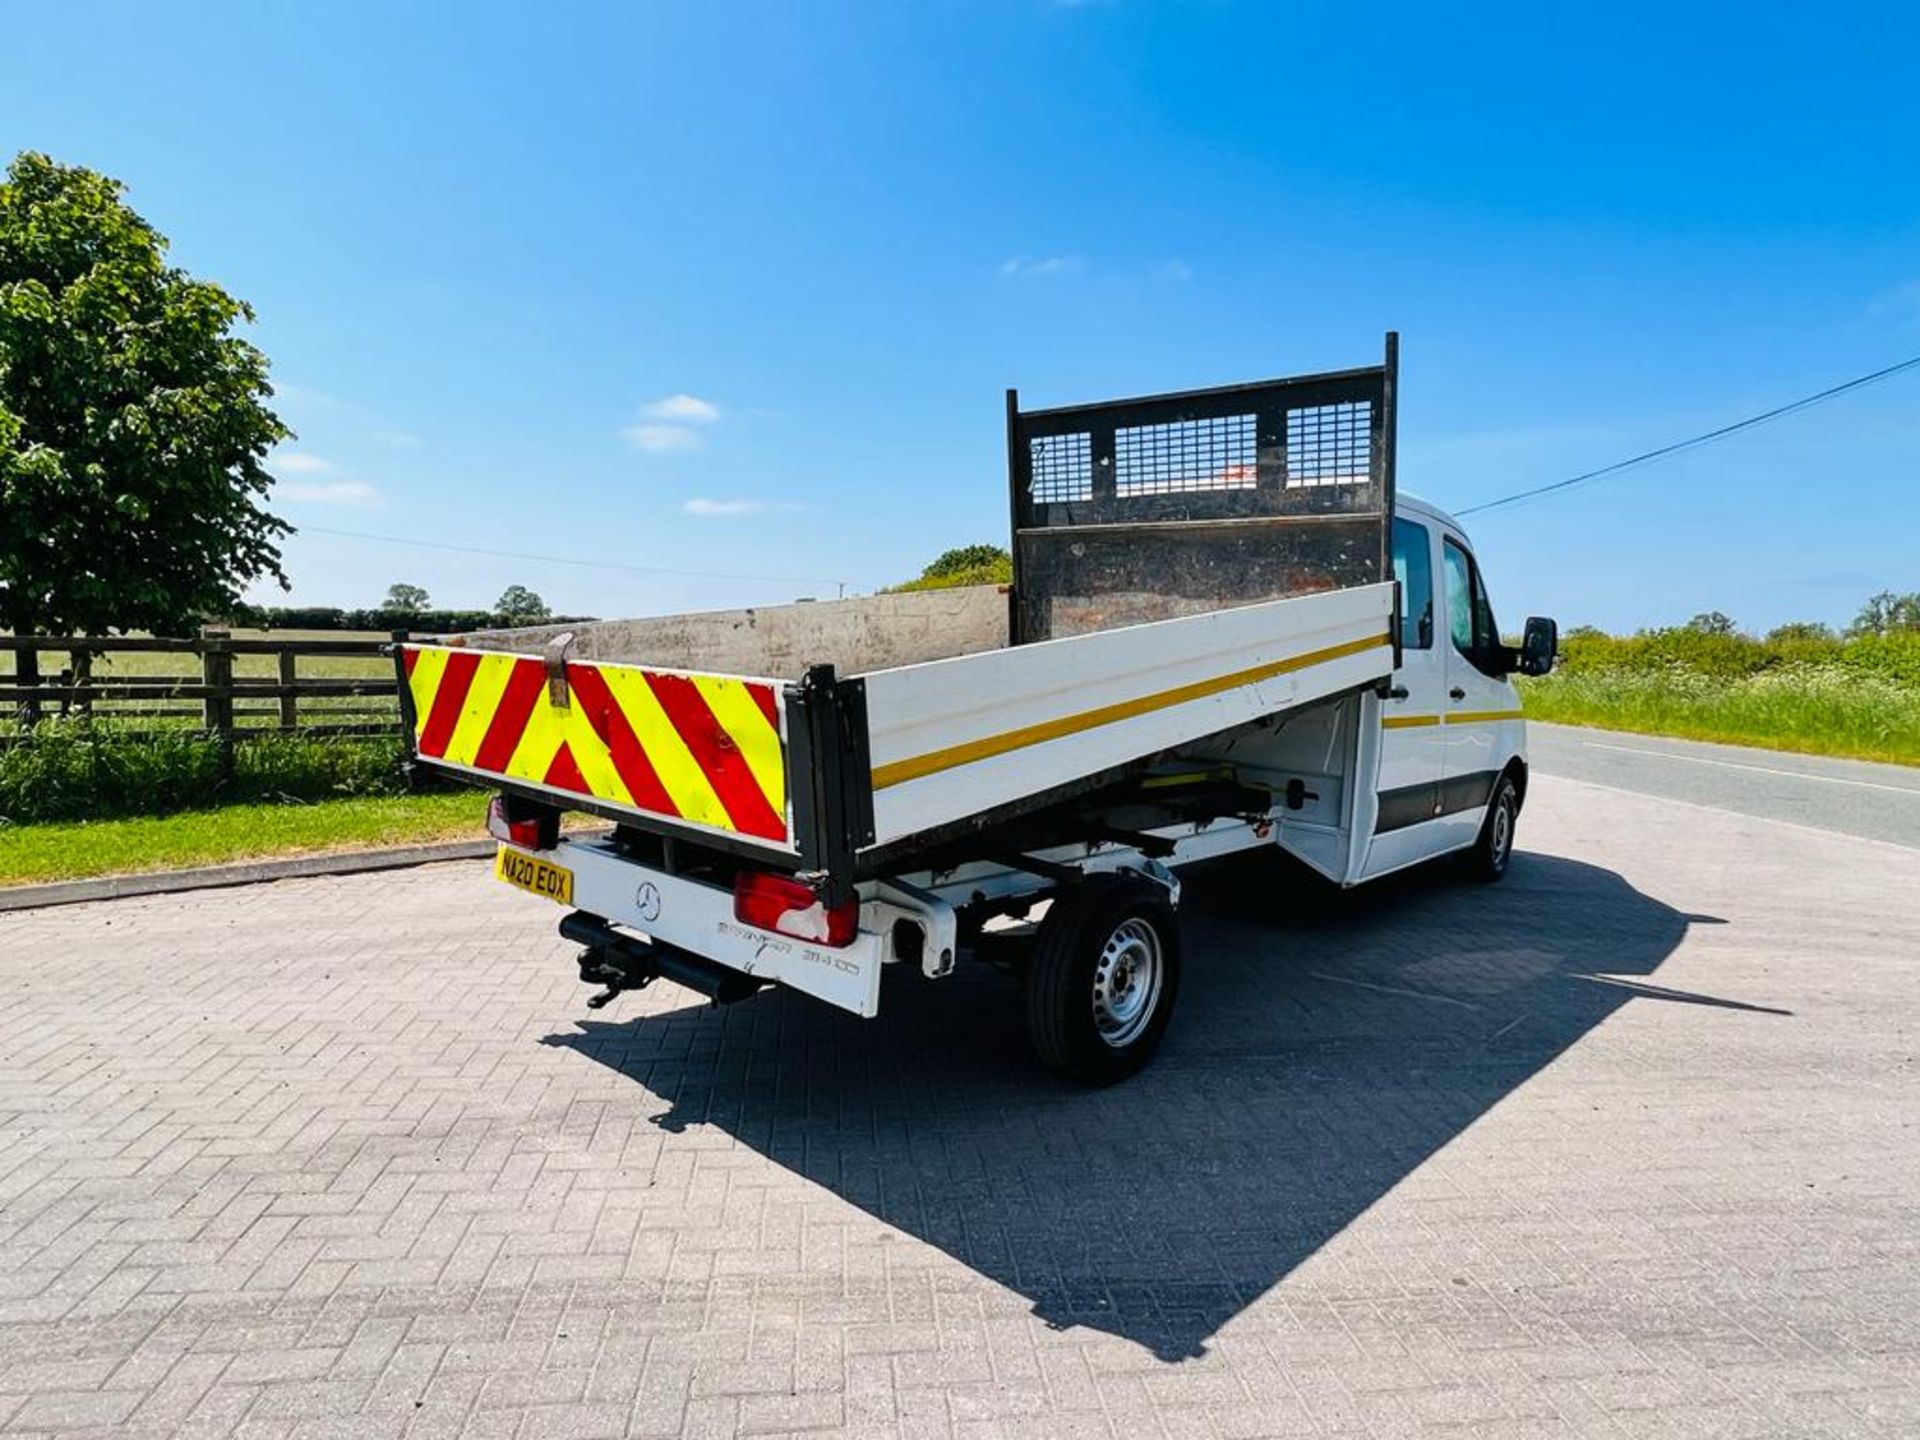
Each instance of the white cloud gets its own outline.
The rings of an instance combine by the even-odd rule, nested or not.
[[[1086,267],[1085,258],[1077,255],[1058,255],[1036,258],[1021,256],[1011,257],[999,267],[1000,275],[1028,277],[1073,275],[1082,272]]]
[[[694,498],[684,501],[681,507],[685,514],[706,517],[734,517],[771,511],[797,511],[809,508],[799,503],[750,499],[724,499]]]
[[[376,444],[388,449],[399,450],[409,450],[418,448],[423,442],[419,435],[401,430],[389,429],[377,429],[369,433],[369,438]]]
[[[1164,282],[1172,284],[1184,284],[1192,279],[1193,271],[1188,263],[1177,257],[1172,257],[1155,267],[1155,276]]]
[[[275,473],[282,472],[289,474],[317,474],[326,472],[332,469],[331,463],[319,456],[302,452],[283,452],[270,457],[269,466]]]
[[[382,505],[385,499],[384,494],[368,482],[353,480],[319,482],[282,482],[275,493],[278,498],[301,503],[369,507]]]
[[[651,419],[700,425],[711,424],[720,418],[720,408],[710,401],[682,392],[650,402],[642,407],[642,413]]]
[[[701,438],[694,430],[682,425],[647,423],[625,427],[621,433],[635,448],[650,452],[665,452],[695,449],[701,445]]]
[[[719,420],[722,411],[713,402],[682,392],[651,401],[640,407],[644,422],[624,427],[620,434],[639,450],[656,453],[697,449],[704,443],[697,428],[711,425]]]

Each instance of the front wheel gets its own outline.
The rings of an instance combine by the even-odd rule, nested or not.
[[[1496,782],[1480,832],[1474,845],[1462,855],[1466,872],[1470,878],[1486,883],[1497,882],[1507,871],[1512,855],[1519,804],[1518,788],[1510,775],[1503,774]]]
[[[1181,958],[1177,921],[1160,888],[1148,881],[1115,875],[1090,876],[1057,897],[1039,929],[1026,986],[1027,1027],[1036,1055],[1050,1067],[1085,1084],[1110,1084],[1137,1072],[1148,1060],[1164,1034],[1178,992]]]

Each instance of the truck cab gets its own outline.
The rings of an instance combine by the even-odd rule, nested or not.
[[[1513,672],[1540,662],[1502,643],[1483,573],[1464,530],[1450,516],[1420,499],[1397,496],[1392,527],[1392,568],[1400,593],[1400,662],[1380,702],[1375,816],[1366,852],[1350,881],[1373,878],[1435,856],[1472,846],[1485,834],[1494,875],[1504,871],[1527,778],[1525,729]],[[1551,621],[1533,622],[1535,655],[1552,655]],[[1510,813],[1496,814],[1495,797],[1504,780],[1511,786]]]

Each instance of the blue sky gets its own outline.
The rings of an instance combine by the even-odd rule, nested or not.
[[[34,148],[117,175],[184,265],[251,301],[298,444],[280,457],[278,510],[307,530],[286,546],[296,601],[371,604],[394,579],[424,584],[441,604],[482,605],[518,581],[563,609],[609,615],[768,602],[905,578],[946,545],[1004,538],[1003,387],[1041,405],[1371,362],[1388,327],[1404,334],[1401,485],[1452,508],[1563,477],[1920,353],[1920,22],[1911,6],[1376,6],[1007,2],[573,7],[314,5],[31,6],[11,14],[0,149]],[[1508,627],[1528,611],[1625,628],[1718,608],[1757,628],[1800,616],[1843,621],[1871,590],[1920,588],[1920,373],[1679,459],[1470,522]],[[321,527],[652,568],[606,569],[413,548],[319,533]]]

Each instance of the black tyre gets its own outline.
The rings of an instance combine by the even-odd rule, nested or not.
[[[1038,931],[1026,983],[1027,1028],[1036,1055],[1052,1069],[1084,1083],[1104,1086],[1127,1077],[1145,1065],[1163,1036],[1177,996],[1182,961],[1177,920],[1161,889],[1149,881],[1104,874],[1071,886],[1055,900]]]
[[[1471,848],[1463,853],[1463,866],[1469,878],[1485,883],[1497,882],[1505,875],[1511,859],[1519,809],[1519,792],[1512,776],[1503,774],[1496,782],[1479,835]]]

